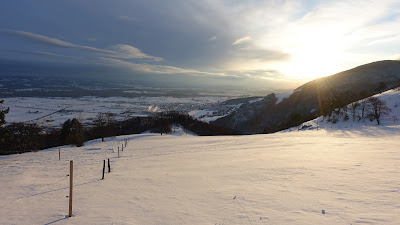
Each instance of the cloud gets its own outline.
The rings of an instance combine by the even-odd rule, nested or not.
[[[375,22],[367,26],[362,27],[353,32],[351,36],[354,40],[361,41],[365,41],[366,45],[372,47],[375,45],[385,45],[389,43],[394,44],[392,45],[397,45],[400,40],[400,35],[398,29],[400,22],[400,18],[393,19],[395,20]]]
[[[279,71],[270,69],[242,70],[224,70],[224,72],[209,72],[201,71],[193,69],[187,69],[178,67],[161,65],[143,64],[133,63],[118,59],[99,57],[103,64],[110,66],[116,66],[120,68],[125,68],[134,71],[138,71],[147,73],[152,74],[165,74],[171,75],[182,74],[190,76],[195,76],[209,78],[217,78],[246,79],[246,78],[266,80],[276,82],[276,81],[283,82],[287,77]]]
[[[228,59],[218,65],[219,70],[224,71],[234,71],[242,73],[240,74],[245,74],[249,71],[264,71],[281,70],[273,66],[276,63],[284,63],[290,61],[292,56],[288,53],[282,51],[270,49],[265,49],[254,46],[247,46],[249,47],[235,48],[230,50],[228,54]]]
[[[247,42],[251,40],[251,37],[249,36],[245,36],[247,37],[243,37],[236,40],[232,45],[237,45],[242,43]]]
[[[203,75],[223,77],[238,77],[234,75],[228,75],[224,73],[217,73],[205,72],[197,70],[191,69],[187,69],[171,66],[159,65],[155,65],[143,63],[142,64],[129,62],[122,60],[110,58],[103,57],[99,57],[98,59],[109,65],[113,66],[117,65],[119,66],[123,66],[126,68],[136,71],[140,71],[149,73],[162,74],[176,74],[199,75]]]
[[[94,53],[109,57],[121,58],[138,59],[151,59],[155,61],[160,61],[164,59],[148,55],[142,52],[138,49],[132,46],[120,44],[111,46],[109,49],[102,49],[86,46],[74,44],[57,39],[41,35],[23,31],[3,29],[0,29],[0,33],[16,36],[32,41],[47,45],[53,46],[54,47],[65,48]]]
[[[399,42],[400,40],[400,35],[390,35],[385,37],[379,38],[378,38],[374,40],[367,44],[367,46],[377,45],[382,44],[393,42]]]
[[[30,17],[33,21],[27,21],[23,11],[15,13],[15,21],[4,20],[4,27],[30,27],[41,30],[42,34],[53,33],[75,38],[62,40],[28,32],[13,30],[0,30],[0,35],[6,34],[47,45],[43,46],[16,45],[14,39],[10,41],[15,49],[43,51],[30,54],[47,55],[43,52],[53,52],[59,54],[72,54],[85,57],[89,54],[95,62],[98,58],[107,58],[109,64],[122,65],[137,70],[165,74],[180,73],[202,75],[216,74],[223,75],[274,77],[280,75],[269,71],[279,71],[292,77],[329,75],[370,61],[391,58],[397,53],[396,48],[400,43],[400,36],[398,27],[400,23],[398,0],[380,0],[328,1],[324,0],[306,1],[273,1],[185,0],[184,4],[180,1],[157,1],[157,3],[139,4],[135,1],[119,1],[115,3],[101,1],[92,8],[87,7],[64,29],[58,29],[68,17],[61,17],[44,27],[34,26],[44,19],[50,21],[52,14],[38,9],[43,8],[40,4],[31,5],[37,8]],[[87,37],[97,37],[99,42],[88,42]],[[81,35],[82,41],[71,43],[63,40],[78,40]],[[132,42],[122,42],[117,40],[138,40],[129,45]],[[48,46],[69,49],[69,51],[52,48]],[[161,63],[162,58],[156,56],[162,56],[169,61]],[[93,24],[92,28],[87,31],[87,25]],[[4,19],[11,16],[3,12]],[[148,64],[139,64],[143,59]],[[2,42],[2,46],[8,47],[6,42]],[[40,13],[44,15],[33,16]]]
[[[241,48],[234,52],[234,54],[233,54],[236,58],[240,58],[242,60],[256,60],[262,62],[281,61],[285,61],[290,59],[290,54],[283,52],[274,50],[258,48],[254,47],[248,47],[244,48]]]
[[[24,54],[38,55],[43,56],[57,57],[64,58],[76,59],[76,57],[67,56],[53,53],[49,52],[41,51],[28,51],[16,50],[14,51],[10,51],[12,52]]]
[[[28,32],[15,30],[1,29],[0,28],[0,33],[17,36],[30,40],[45,44],[54,46],[58,47],[73,48],[82,48],[86,49],[87,48],[91,49],[90,47],[82,46],[78,46],[61,40],[40,35]]]
[[[250,77],[257,78],[268,79],[272,79],[272,80],[285,78],[285,75],[280,72],[281,71],[273,70],[254,70],[252,71],[248,71],[244,73],[246,75]]]
[[[120,59],[150,59],[157,62],[164,60],[162,58],[148,55],[142,52],[137,48],[129,45],[121,44],[113,45],[106,49],[101,49],[88,46],[78,45],[74,44],[54,38],[51,38],[46,36],[23,31],[0,29],[0,34],[4,34],[16,36],[32,41],[54,47],[78,50],[96,54],[97,55],[101,55],[101,57],[96,56],[96,58],[88,61],[89,62],[96,62],[100,61],[109,65],[109,66],[116,65],[123,66],[132,70],[158,74],[176,74],[199,75],[226,77],[236,77],[233,75],[229,75],[219,72],[214,73],[201,71],[193,69],[187,69],[173,66],[163,65],[156,65],[144,63],[134,63]],[[21,53],[49,56],[58,57],[70,57],[43,51],[18,51]],[[76,58],[75,56],[70,58]]]
[[[222,70],[228,70],[232,68],[239,70],[264,69],[268,68],[277,70],[296,78],[300,74],[312,74],[312,76],[321,76],[334,73],[375,60],[380,60],[391,57],[400,43],[398,28],[400,23],[399,11],[400,3],[395,0],[382,0],[326,1],[322,0],[310,1],[239,1],[219,0],[189,1],[195,12],[190,14],[196,15],[196,19],[209,28],[211,34],[216,34],[219,40],[227,41],[232,40],[227,47],[235,46],[219,59],[213,59]],[[246,50],[240,47],[252,47]],[[224,32],[219,32],[223,26]],[[267,51],[273,49],[272,53]]]
[[[163,59],[158,57],[150,56],[146,54],[141,52],[139,49],[129,45],[119,44],[118,45],[114,45],[109,48],[111,54],[109,54],[109,56],[119,58],[126,58],[130,59],[137,58],[147,58],[152,59],[155,61],[162,61]]]

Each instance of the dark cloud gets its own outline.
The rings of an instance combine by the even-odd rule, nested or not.
[[[107,72],[146,79],[153,78],[172,81],[185,80],[189,83],[190,79],[196,80],[195,84],[209,83],[224,84],[223,80],[245,85],[252,83],[244,81],[250,77],[254,78],[261,77],[253,71],[240,73],[225,68],[221,70],[221,66],[227,63],[248,62],[256,61],[263,63],[282,60],[287,60],[290,56],[278,50],[255,48],[251,42],[252,38],[246,38],[234,45],[231,44],[247,35],[231,21],[238,19],[227,13],[220,13],[224,10],[214,7],[214,2],[210,1],[178,0],[151,0],[147,1],[135,0],[123,0],[117,1],[97,0],[95,4],[89,1],[74,0],[62,1],[42,0],[38,3],[30,0],[22,0],[17,2],[13,1],[7,2],[0,9],[0,20],[2,24],[0,31],[0,57],[33,62],[70,62],[62,67],[80,68],[83,63],[94,66],[84,71],[94,71],[95,66],[103,66]],[[270,72],[268,76],[273,77],[274,72]],[[268,75],[265,71],[263,77]]]

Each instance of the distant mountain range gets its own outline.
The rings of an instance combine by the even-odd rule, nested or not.
[[[339,107],[393,88],[400,86],[400,61],[387,60],[370,63],[326,77],[320,78],[309,82],[295,89],[291,95],[278,103],[278,99],[274,93],[270,94],[260,101],[244,104],[232,113],[215,121],[211,122],[216,125],[233,129],[243,134],[264,133],[270,133],[296,126],[304,122],[315,118],[322,114],[327,110],[332,110],[332,107]]]

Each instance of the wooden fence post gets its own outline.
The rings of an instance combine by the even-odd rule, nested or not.
[[[108,159],[108,173],[112,172],[111,171],[110,166],[110,159]]]
[[[73,191],[73,162],[71,159],[70,164],[70,181],[69,198],[69,217],[72,217],[72,207]]]
[[[59,154],[59,162],[61,157],[60,155],[60,147],[58,152]]]
[[[122,145],[122,152],[124,150],[123,143]]]
[[[102,180],[104,179],[105,167],[105,160],[103,160],[103,167]]]

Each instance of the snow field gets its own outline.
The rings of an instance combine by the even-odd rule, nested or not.
[[[184,135],[181,131],[176,135],[143,134],[117,137],[103,142],[94,139],[81,148],[61,146],[62,160],[58,162],[58,148],[32,153],[0,157],[0,165],[0,224],[254,224],[398,224],[400,211],[400,154],[398,150],[399,128],[385,129],[370,126],[370,131],[377,131],[371,136],[349,131],[311,131],[280,133],[264,135],[203,137]],[[64,218],[68,213],[68,184],[69,160],[74,160],[74,218]],[[109,157],[111,161],[111,173],[105,175],[105,179],[101,180],[102,162]],[[117,146],[121,146],[123,138],[129,138],[128,146],[117,156]]]
[[[226,97],[206,97],[178,98],[165,96],[159,97],[148,97],[144,96],[135,98],[115,97],[104,98],[92,96],[78,98],[60,98],[56,97],[50,98],[19,97],[11,98],[5,98],[2,106],[10,108],[10,112],[6,116],[6,121],[10,123],[13,122],[34,122],[41,126],[50,127],[59,127],[68,119],[77,118],[86,123],[92,123],[96,118],[99,112],[110,112],[115,114],[117,121],[139,116],[147,116],[155,112],[174,110],[184,112],[188,112],[192,110],[211,108],[215,108],[219,101],[223,101],[229,99]]]

